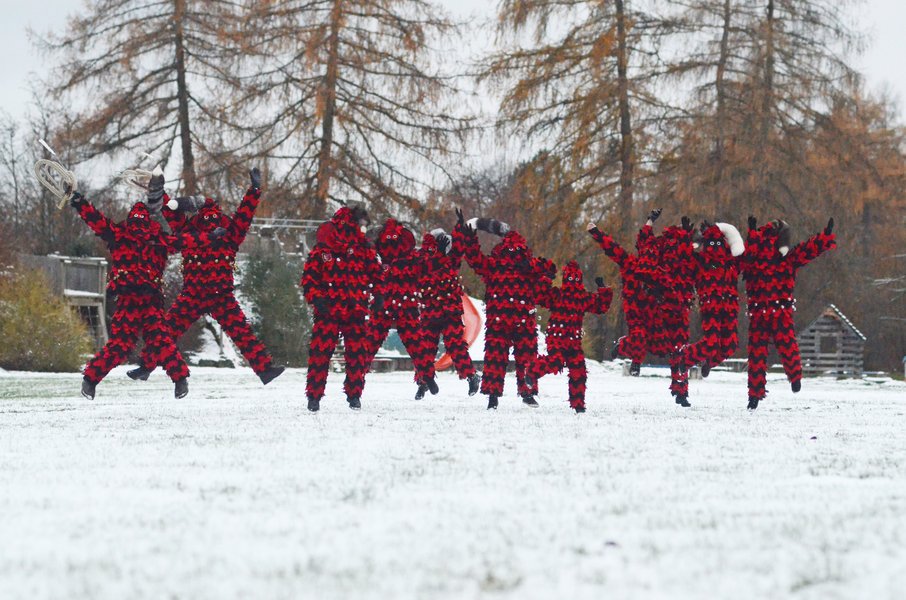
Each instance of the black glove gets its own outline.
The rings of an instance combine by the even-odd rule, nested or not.
[[[81,205],[85,203],[86,201],[83,195],[77,191],[72,191],[67,185],[67,193],[70,193],[69,203],[73,208],[77,208]]]
[[[700,224],[700,230],[703,234],[711,225],[710,222],[706,220],[702,220],[704,221]]]
[[[445,234],[436,238],[438,246],[439,251],[443,254],[448,254],[450,249],[451,239],[449,235]]]
[[[685,231],[690,232],[694,229],[694,226],[690,219],[686,216],[681,217],[681,226]]]
[[[157,212],[161,210],[162,206],[162,201],[164,193],[164,186],[165,180],[163,174],[152,175],[149,182],[149,187],[146,196],[146,204],[150,212]]]
[[[605,287],[605,282],[603,278],[603,277],[598,276],[600,277],[596,277],[594,281],[595,281],[596,286],[599,288]]]
[[[374,296],[374,300],[372,304],[372,310],[376,312],[382,310],[384,306],[385,301],[383,295],[378,294]]]
[[[250,181],[250,188],[258,190],[261,184],[261,173],[258,167],[254,167],[249,171]]]
[[[833,231],[834,225],[834,219],[830,218],[824,230],[825,235],[831,235]]]
[[[457,207],[455,210],[455,213],[457,217],[457,223],[461,228],[465,227],[465,222],[464,215],[461,209]]]
[[[755,216],[750,215],[748,218],[748,226],[749,230],[753,230],[757,228],[757,221]]]
[[[660,215],[661,215],[662,210],[663,209],[659,208],[651,211],[648,216],[648,220],[652,221],[652,223],[656,222]]]
[[[210,233],[209,237],[213,240],[218,240],[224,237],[227,233],[227,229],[222,227],[217,227]]]

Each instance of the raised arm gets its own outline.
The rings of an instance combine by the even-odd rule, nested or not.
[[[554,287],[553,283],[550,279],[545,277],[540,279],[538,283],[536,296],[535,297],[537,304],[551,310],[557,302],[560,296],[561,288]]]
[[[260,171],[256,166],[249,171],[250,181],[250,185],[234,215],[230,226],[231,234],[236,244],[240,245],[244,240],[253,219],[256,210],[260,202],[261,190],[260,192],[261,176]]]
[[[163,194],[163,203],[162,214],[173,233],[178,232],[184,227],[188,220],[186,209],[187,209],[188,199],[181,198],[171,199],[167,194]],[[177,208],[170,208],[174,206]]]
[[[116,225],[110,220],[99,210],[89,202],[78,192],[73,192],[70,201],[70,205],[75,208],[79,216],[97,236],[101,237],[104,241],[109,243],[114,240],[116,232]]]
[[[834,221],[831,217],[825,229],[807,240],[792,248],[787,255],[787,260],[790,260],[796,269],[803,267],[823,253],[836,247],[835,234],[833,234]]]
[[[602,277],[596,277],[595,282],[597,286],[597,292],[593,294],[589,294],[590,298],[590,304],[587,311],[597,314],[605,314],[609,309],[611,305],[613,297],[613,292],[612,288],[605,286],[604,281]]]
[[[204,231],[184,231],[165,236],[163,237],[167,243],[168,249],[171,253],[179,252],[185,249],[194,249],[210,245],[227,235],[227,229],[219,227],[210,232]]]
[[[626,264],[629,258],[629,254],[610,236],[602,232],[593,224],[589,224],[588,229],[589,233],[602,249],[606,255],[622,269]]]
[[[476,232],[470,226],[465,223],[463,215],[461,211],[457,208],[457,214],[458,222],[453,231],[454,244],[459,243],[467,262],[478,275],[484,279],[490,276],[491,271],[489,259],[481,251]]]

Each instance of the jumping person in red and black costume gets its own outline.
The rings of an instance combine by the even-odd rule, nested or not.
[[[711,369],[733,355],[738,347],[738,317],[739,313],[738,282],[740,267],[740,257],[745,250],[744,242],[738,230],[732,225],[725,223],[710,224],[704,221],[701,226],[700,252],[696,254],[698,265],[695,286],[699,300],[702,328],[702,336],[700,340],[684,347],[682,359],[686,368],[700,363],[702,376],[706,378]]]
[[[545,340],[548,354],[537,357],[529,371],[527,382],[530,386],[546,374],[562,372],[564,367],[568,368],[569,405],[578,413],[585,412],[585,396],[587,372],[582,344],[584,316],[586,312],[604,314],[609,309],[613,295],[612,289],[604,286],[603,278],[596,278],[597,293],[593,294],[585,290],[582,271],[574,260],[563,266],[561,287],[550,286],[538,296],[538,303],[551,311],[547,327]]]
[[[638,233],[636,245],[637,255],[630,254],[617,243],[614,238],[602,232],[592,223],[586,228],[605,253],[620,269],[622,288],[621,292],[622,306],[628,329],[628,334],[619,338],[614,346],[611,356],[615,360],[619,355],[631,359],[630,374],[637,377],[640,372],[640,367],[647,353],[653,326],[657,318],[657,306],[658,298],[661,293],[658,268],[660,261],[658,242],[653,233],[653,225],[660,215],[662,210],[658,209],[651,212],[646,223]]]
[[[419,318],[419,282],[421,278],[422,261],[416,251],[414,233],[393,219],[388,219],[378,233],[375,245],[381,259],[383,272],[380,285],[376,286],[376,294],[384,299],[383,305],[374,310],[366,328],[369,350],[370,363],[388,335],[389,329],[395,327],[413,362],[418,389],[415,398],[420,401],[428,389],[433,394],[438,393],[434,370],[434,353],[426,342]]]
[[[689,342],[689,315],[694,298],[697,263],[693,248],[693,224],[684,215],[681,226],[668,226],[656,240],[660,254],[658,281],[661,292],[657,299],[657,308],[648,348],[652,354],[669,358],[671,370],[671,381],[670,390],[677,404],[688,408],[688,367],[683,364],[682,348]]]
[[[515,357],[518,392],[526,405],[537,408],[537,381],[530,385],[524,377],[537,355],[536,302],[545,278],[552,278],[556,268],[550,260],[532,256],[523,237],[517,232],[509,230],[508,225],[492,219],[473,219],[464,224],[462,212],[457,209],[458,224],[454,232],[464,246],[467,262],[484,281],[486,286],[485,357],[481,392],[489,396],[488,409],[497,409],[499,398],[503,394],[505,376],[511,346]],[[478,241],[476,229],[504,237],[487,257],[482,253]]]
[[[790,249],[789,227],[783,220],[775,220],[758,229],[756,218],[750,216],[748,222],[749,228],[742,269],[748,300],[749,329],[748,348],[748,409],[755,410],[766,394],[766,365],[769,343],[773,342],[780,356],[783,367],[794,393],[801,390],[801,360],[794,325],[793,313],[795,309],[794,289],[797,270],[837,245],[833,231],[834,221],[832,217],[823,231]]]
[[[419,288],[422,303],[420,321],[425,340],[427,356],[434,358],[442,335],[446,351],[452,359],[454,367],[460,379],[467,379],[469,387],[468,395],[472,396],[478,392],[481,380],[474,367],[468,351],[463,320],[463,289],[460,277],[460,266],[464,250],[460,239],[455,240],[440,228],[424,235],[419,255],[422,264],[420,273]]]
[[[344,388],[350,409],[359,410],[370,358],[366,330],[366,321],[369,314],[369,302],[373,296],[372,311],[379,312],[385,300],[374,291],[380,288],[382,270],[375,251],[364,235],[362,229],[368,222],[365,210],[343,207],[328,221],[321,225],[317,233],[317,243],[307,257],[300,283],[306,300],[314,309],[314,319],[310,346],[306,391],[309,411],[317,412],[324,393],[330,359],[341,334],[344,342],[346,377]]]
[[[213,199],[197,197],[170,200],[163,192],[162,187],[152,189],[148,194],[160,195],[164,206],[163,213],[172,231],[202,233],[221,228],[227,232],[222,238],[208,246],[182,250],[183,288],[167,314],[165,322],[173,339],[178,340],[201,315],[210,314],[233,341],[263,383],[267,384],[284,371],[282,366],[273,366],[271,358],[265,347],[255,336],[234,294],[234,271],[236,254],[246,235],[260,200],[260,171],[255,167],[250,172],[251,184],[232,218],[223,214],[219,206]],[[144,351],[139,366],[127,373],[133,379],[146,380],[158,364],[150,352]],[[197,214],[189,218],[188,213],[198,210]]]
[[[168,375],[175,384],[175,397],[182,398],[187,394],[189,370],[164,323],[163,298],[161,286],[168,255],[182,248],[197,248],[221,237],[226,231],[218,230],[195,236],[188,234],[173,236],[163,233],[158,223],[153,221],[147,206],[140,202],[133,205],[125,221],[117,223],[112,221],[77,192],[73,192],[70,201],[71,206],[77,210],[80,217],[106,244],[111,254],[111,269],[107,289],[116,299],[116,310],[112,318],[110,339],[104,347],[85,367],[81,393],[88,399],[94,399],[97,384],[116,366],[126,361],[139,336],[145,341],[145,353],[157,364],[163,365]],[[162,187],[163,174],[157,180]]]

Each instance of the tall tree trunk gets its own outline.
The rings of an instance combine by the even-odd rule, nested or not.
[[[634,153],[629,101],[628,58],[626,20],[623,0],[616,0],[615,4],[618,41],[618,54],[617,67],[621,142],[620,159],[621,165],[619,203],[620,226],[625,234],[633,229],[630,225],[632,221]]]
[[[726,69],[729,58],[729,34],[731,22],[731,0],[724,0],[722,18],[722,32],[719,49],[719,54],[715,78],[716,104],[714,151],[716,164],[715,182],[717,190],[717,214],[721,214],[729,205],[728,191],[723,181],[725,164],[724,151],[724,141],[726,133],[726,94],[725,79]]]
[[[758,196],[764,207],[770,200],[770,188],[768,179],[767,157],[773,107],[773,98],[774,60],[774,29],[775,23],[774,0],[768,0],[766,10],[766,16],[764,28],[764,60],[760,116],[760,127],[757,150],[759,168],[757,174],[758,179],[757,184]]]
[[[336,111],[336,90],[338,74],[339,48],[339,37],[342,15],[342,0],[335,0],[331,11],[326,72],[320,94],[320,102],[322,109],[322,129],[321,142],[318,159],[318,168],[316,176],[317,187],[315,196],[322,214],[326,217],[326,210],[330,183],[333,176],[333,160],[332,156],[333,134],[333,128]]]
[[[618,100],[619,104],[621,144],[620,155],[621,168],[618,204],[618,210],[620,225],[624,240],[631,239],[634,228],[632,224],[633,194],[634,152],[629,101],[628,60],[628,49],[624,0],[615,0],[615,11],[618,40],[617,72],[618,78]],[[623,311],[617,312],[616,332],[622,332],[625,322]]]
[[[189,92],[187,88],[183,22],[185,18],[186,0],[174,0],[174,18],[175,64],[177,80],[178,122],[183,164],[182,177],[185,194],[196,195],[197,183],[192,146],[189,110]]]

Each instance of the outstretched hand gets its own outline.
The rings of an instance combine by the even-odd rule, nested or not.
[[[249,172],[250,182],[250,187],[253,189],[260,189],[261,181],[261,171],[257,166],[252,168]]]
[[[465,226],[465,222],[464,215],[461,209],[457,207],[456,209],[455,207],[455,213],[457,217],[457,223],[461,228]]]
[[[681,221],[681,226],[685,231],[690,232],[694,229],[694,226],[690,219],[686,216],[682,216]]]
[[[603,278],[599,276],[594,279],[595,283],[598,288],[602,288],[605,287],[605,282]]]
[[[749,230],[753,230],[757,228],[757,220],[755,216],[750,215],[748,218],[748,226]]]
[[[651,211],[650,212],[648,216],[648,220],[651,221],[652,224],[657,221],[657,220],[660,216],[662,212],[662,208],[658,208]]]
[[[588,223],[587,228],[586,226],[587,231],[591,232],[597,230],[597,227],[595,223]]]
[[[832,234],[835,222],[834,223],[834,218],[830,218],[824,230],[825,235],[830,235]]]

